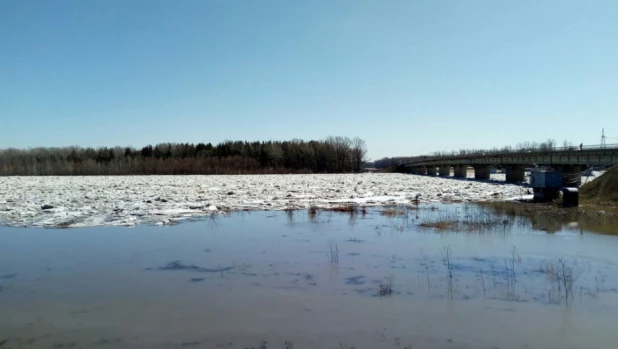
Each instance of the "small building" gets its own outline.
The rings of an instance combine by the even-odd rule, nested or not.
[[[534,201],[541,202],[546,202],[551,201],[559,197],[560,189],[562,186],[562,173],[553,171],[536,170],[531,172],[531,177],[530,184],[533,189]]]

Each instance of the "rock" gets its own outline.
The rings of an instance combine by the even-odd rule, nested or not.
[[[231,191],[226,194],[228,195],[234,195],[234,192]]]
[[[46,210],[53,209],[54,207],[54,206],[47,204],[43,205],[41,207],[42,210]]]

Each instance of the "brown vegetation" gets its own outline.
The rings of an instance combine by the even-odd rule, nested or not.
[[[454,230],[458,226],[458,222],[456,221],[436,221],[432,222],[424,222],[419,224],[419,227],[427,229],[432,229],[440,231],[450,230]]]
[[[578,207],[568,208],[563,208],[552,203],[528,203],[506,202],[484,202],[475,204],[475,205],[486,208],[498,214],[504,214],[509,220],[513,220],[517,217],[523,217],[529,219],[534,228],[550,231],[555,231],[560,230],[563,226],[573,222],[577,222],[579,228],[607,234],[616,235],[618,231],[618,208],[603,206],[598,206],[590,204]]]
[[[591,182],[586,184],[580,188],[580,195],[584,203],[613,206],[618,206],[618,165],[616,165],[598,178]]]
[[[354,204],[347,204],[345,205],[337,206],[325,209],[326,210],[334,212],[343,213],[349,213],[354,214],[352,213],[357,213],[359,208],[358,205]]]
[[[407,208],[397,207],[387,207],[381,211],[382,216],[392,217],[396,217],[405,216],[407,213]]]
[[[392,295],[393,291],[394,275],[391,275],[387,277],[386,276],[385,281],[379,283],[378,286],[378,295],[382,297],[384,296],[388,296]]]

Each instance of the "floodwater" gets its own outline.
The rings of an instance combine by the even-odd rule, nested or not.
[[[166,227],[140,226],[133,228],[40,229],[0,228],[0,348],[459,348],[615,348],[618,341],[618,236],[593,233],[572,223],[553,231],[540,230],[524,217],[506,217],[475,205],[453,204],[392,209],[386,217],[381,209],[352,213],[318,212],[314,217],[306,211],[240,213]],[[460,221],[444,229],[438,222]]]

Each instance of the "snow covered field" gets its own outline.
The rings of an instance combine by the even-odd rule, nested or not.
[[[0,177],[0,225],[55,227],[80,227],[89,226],[151,224],[163,225],[190,218],[210,215],[214,213],[245,210],[279,210],[287,208],[307,208],[311,206],[328,207],[349,203],[372,206],[396,203],[410,203],[418,194],[421,202],[442,202],[502,200],[527,194],[529,189],[518,185],[496,182],[504,179],[504,175],[492,175],[492,181],[486,182],[400,174],[368,174],[215,176],[125,176],[103,177]]]

